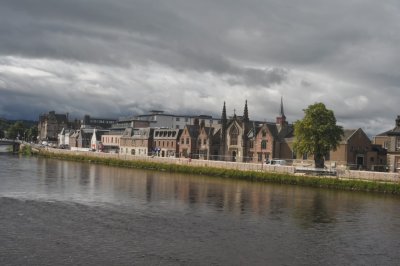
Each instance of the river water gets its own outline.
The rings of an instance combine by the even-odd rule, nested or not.
[[[33,157],[21,157],[14,155],[0,155],[0,265],[400,265],[400,197],[385,195],[328,190],[281,185],[257,183],[162,172],[145,171]]]

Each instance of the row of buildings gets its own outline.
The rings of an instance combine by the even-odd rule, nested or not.
[[[250,121],[247,100],[242,115],[227,116],[225,102],[222,108],[222,114],[220,118],[204,115],[195,116],[185,115],[174,115],[155,110],[150,113],[129,118],[113,119],[93,118],[87,115],[81,120],[68,121],[68,114],[63,115],[57,114],[53,111],[40,116],[38,129],[39,133],[39,139],[55,143],[59,146],[73,149],[90,150],[142,156],[183,157],[198,159],[261,163],[267,160],[277,158],[301,161],[313,159],[306,154],[300,155],[293,150],[294,132],[293,124],[287,123],[282,100],[280,106],[279,113],[274,122]],[[361,128],[344,130],[344,135],[337,150],[331,152],[324,157],[329,165],[341,165],[355,169],[400,171],[400,117],[397,117],[395,128],[378,135],[371,140]]]

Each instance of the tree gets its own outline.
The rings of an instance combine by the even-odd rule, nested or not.
[[[294,147],[295,151],[301,154],[314,154],[315,168],[324,168],[324,157],[332,150],[336,150],[344,133],[341,126],[336,125],[336,119],[332,110],[328,110],[323,103],[315,103],[304,110],[305,114],[303,119],[294,123],[294,133],[295,137],[294,142]]]
[[[26,140],[31,141],[36,141],[38,133],[38,129],[36,125],[33,126],[27,130],[26,135]]]
[[[15,139],[17,138],[22,139],[25,131],[26,129],[22,122],[18,121],[9,127],[7,131],[7,138],[11,139]]]

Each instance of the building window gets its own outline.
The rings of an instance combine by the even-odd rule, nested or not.
[[[267,141],[266,140],[262,140],[261,143],[261,149],[266,149],[267,147]]]
[[[264,128],[262,131],[262,137],[266,137],[266,130]]]
[[[185,120],[185,122],[188,122],[189,120],[190,119],[186,117]]]
[[[189,138],[186,138],[186,144],[189,144]]]
[[[181,144],[184,144],[184,138],[181,139]]]
[[[238,143],[238,135],[239,133],[237,127],[233,126],[230,131],[230,145],[237,145]]]
[[[203,145],[206,145],[207,143],[207,139],[204,139],[203,141]]]
[[[178,117],[176,117],[176,121],[180,121],[180,118]]]
[[[302,160],[307,160],[308,156],[307,153],[304,153],[302,158],[304,159]]]

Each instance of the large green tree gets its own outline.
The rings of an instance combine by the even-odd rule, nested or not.
[[[340,142],[343,135],[343,127],[336,125],[336,119],[332,110],[327,109],[323,103],[315,103],[304,110],[305,115],[303,119],[294,123],[294,136],[295,134],[294,147],[295,151],[300,154],[313,154],[316,168],[323,168],[324,166],[325,156],[332,150],[336,150]]]

